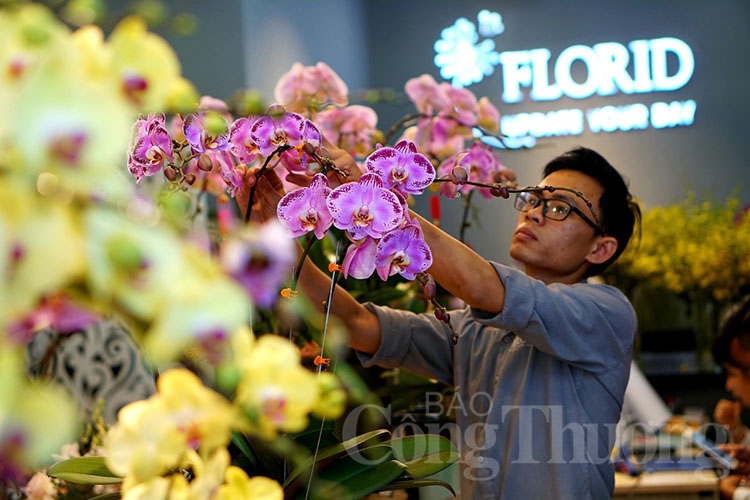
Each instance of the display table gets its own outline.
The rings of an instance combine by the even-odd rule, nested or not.
[[[719,499],[718,486],[718,477],[714,471],[709,469],[677,471],[661,471],[641,474],[635,477],[619,472],[615,474],[615,489],[613,498],[650,499],[648,500],[665,499],[673,500],[678,499]]]

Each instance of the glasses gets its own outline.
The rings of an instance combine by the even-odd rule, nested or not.
[[[558,221],[564,221],[572,212],[578,215],[599,234],[605,234],[599,224],[598,218],[593,210],[591,202],[588,200],[578,191],[568,188],[548,186],[541,187],[531,187],[513,191],[517,192],[515,201],[514,208],[522,212],[527,212],[540,206],[542,207],[542,215],[548,219]],[[567,201],[557,198],[545,198],[541,196],[540,192],[544,190],[552,192],[558,190],[572,192],[586,203],[590,210],[596,222],[592,220],[576,207]]]

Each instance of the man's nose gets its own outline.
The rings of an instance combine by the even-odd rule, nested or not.
[[[725,384],[725,389],[729,392],[733,392],[733,389],[735,385],[734,377],[732,376],[727,376]]]
[[[542,203],[535,207],[525,212],[527,217],[537,223],[541,223],[544,218],[544,204]]]

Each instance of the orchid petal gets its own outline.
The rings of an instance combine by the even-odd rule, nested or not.
[[[357,279],[365,279],[370,277],[375,270],[375,259],[377,247],[376,240],[369,238],[365,238],[360,244],[351,244],[348,248],[342,264],[342,273],[346,279],[350,276]]]
[[[277,207],[277,215],[280,222],[292,237],[298,237],[313,230],[318,240],[322,238],[333,223],[333,220],[325,200],[331,191],[327,178],[322,174],[316,174],[308,187],[300,188],[285,195],[280,201]]]
[[[334,224],[337,228],[349,231],[355,239],[359,239],[367,235],[376,238],[398,226],[403,219],[403,209],[396,195],[383,187],[381,179],[375,174],[364,174],[357,183],[348,183],[338,187],[330,193],[327,200],[328,208],[334,219]]]

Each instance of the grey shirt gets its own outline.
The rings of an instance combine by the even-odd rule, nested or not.
[[[632,345],[637,326],[635,312],[625,296],[612,286],[582,282],[573,285],[555,284],[547,285],[513,268],[492,263],[506,288],[504,311],[496,315],[469,308],[450,312],[452,326],[459,335],[458,345],[452,345],[450,329],[430,313],[418,314],[367,304],[368,308],[377,314],[381,323],[382,345],[374,355],[359,354],[364,366],[398,367],[445,382],[456,389],[450,405],[457,420],[456,443],[461,454],[461,499],[610,499],[614,486],[614,472],[609,460],[630,369]]]

